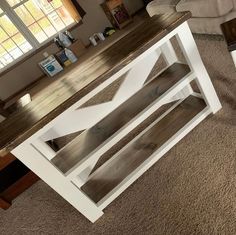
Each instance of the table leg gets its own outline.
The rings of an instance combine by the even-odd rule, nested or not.
[[[212,112],[215,113],[220,110],[222,106],[216,93],[210,78],[206,69],[202,61],[198,50],[194,39],[187,22],[184,22],[180,27],[178,32],[176,36],[180,46],[181,47],[187,61],[193,72],[194,71],[196,75],[196,81],[206,102],[211,108]]]
[[[22,144],[13,150],[12,153],[14,155],[27,166],[44,181],[52,188],[58,193],[73,206],[92,222],[95,222],[98,218],[102,216],[103,214],[102,210],[98,208],[96,204],[89,199],[85,194],[60,172],[38,151],[31,145],[29,141]]]

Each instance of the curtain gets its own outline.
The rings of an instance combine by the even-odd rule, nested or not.
[[[62,2],[65,7],[68,11],[73,19],[77,22],[78,22],[83,18],[86,13],[83,9],[79,4],[77,0],[62,0]]]

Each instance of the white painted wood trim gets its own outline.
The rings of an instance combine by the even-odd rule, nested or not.
[[[163,44],[160,48],[161,51],[165,61],[168,66],[170,66],[174,63],[178,61],[178,58],[174,49],[172,45],[171,41],[167,41],[167,42]]]
[[[204,99],[201,93],[195,92],[193,92],[192,95],[198,98],[203,99]]]
[[[95,222],[98,218],[102,216],[103,214],[102,210],[98,208],[96,204],[91,200],[81,191],[74,185],[69,181],[48,161],[31,145],[25,144],[23,143],[12,151],[11,153],[15,156],[31,170],[36,174],[52,188],[87,218],[92,222]]]
[[[111,101],[109,102],[103,103],[96,105],[83,108],[76,110],[70,113],[61,120],[59,121],[50,129],[44,134],[40,137],[45,141],[47,141],[62,137],[71,134],[81,131],[82,131],[89,128],[105,117],[111,110],[115,109],[115,104]]]
[[[140,90],[147,79],[152,70],[159,58],[162,52],[158,49],[152,52],[149,56],[144,59],[140,61],[131,69],[127,72],[127,75],[113,99],[113,102],[117,102],[122,103],[129,98],[134,94]]]
[[[167,65],[170,66],[174,63],[178,61],[178,58],[172,44],[170,40],[169,40],[160,47],[162,54]],[[189,85],[185,87],[182,91],[175,95],[175,97],[173,97],[173,100],[179,99],[183,99],[184,98],[193,92],[193,91],[190,84]]]
[[[202,61],[196,44],[187,22],[184,22],[183,24],[179,26],[179,31],[177,35],[176,36],[180,46],[190,67],[191,67],[192,71],[194,71],[196,75],[196,81],[206,102],[210,107],[211,108],[213,113],[215,113],[221,109],[222,107],[218,97],[212,83],[207,71]]]
[[[38,139],[31,144],[35,147],[33,148],[35,148],[46,158],[50,161],[51,160],[56,156],[56,152],[40,138]]]

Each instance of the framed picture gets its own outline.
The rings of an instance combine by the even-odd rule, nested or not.
[[[131,22],[132,22],[132,19],[124,5],[122,0],[109,0],[102,4],[101,5],[108,18],[114,27],[122,29],[124,27]]]

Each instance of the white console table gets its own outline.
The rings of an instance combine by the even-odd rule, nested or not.
[[[9,151],[13,154],[88,219],[93,222],[103,215],[103,210],[118,196],[205,118],[221,109],[221,105],[202,61],[190,30],[186,21],[190,18],[190,13],[175,13],[152,17],[109,48],[66,73],[43,91],[41,95],[24,108],[3,122],[0,127],[0,148],[2,157]],[[123,81],[113,98],[105,102],[90,106],[86,103],[99,93],[104,92],[122,76]],[[124,144],[123,148],[98,168],[94,168],[100,158],[111,148],[120,141],[128,137],[132,132],[136,132],[136,137],[130,140],[128,144]],[[186,58],[187,64],[180,63],[170,41],[171,37],[176,37]],[[151,78],[147,79],[149,75],[162,53],[167,65],[165,69]],[[56,140],[73,133],[79,133],[63,147],[57,149]],[[199,86],[201,93],[194,92],[190,84],[194,79]]]

